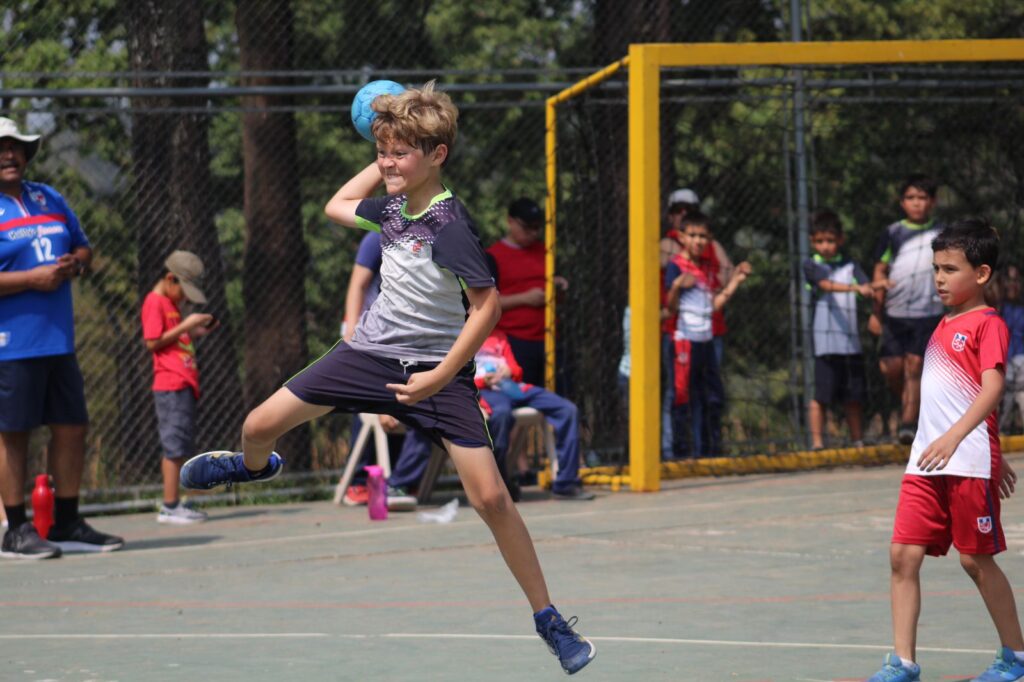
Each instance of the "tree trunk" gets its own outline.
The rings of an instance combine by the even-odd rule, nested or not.
[[[251,408],[274,393],[287,379],[307,364],[305,278],[308,256],[302,229],[298,180],[299,175],[295,119],[291,112],[271,112],[267,108],[291,104],[291,97],[252,95],[243,97],[243,133],[245,204],[244,211],[247,229],[243,283],[245,306],[245,404]],[[293,15],[289,0],[239,0],[235,11],[242,71],[281,71],[290,69],[293,49]],[[299,469],[308,468],[310,460],[309,429],[303,425],[282,438],[278,447],[292,465]],[[273,79],[263,76],[245,76],[244,86],[269,85]]]
[[[202,257],[205,267],[204,291],[209,301],[204,308],[222,321],[222,327],[197,343],[203,395],[199,405],[196,447],[203,450],[235,446],[239,438],[239,425],[243,414],[240,383],[233,339],[236,325],[229,319],[225,289],[225,271],[216,231],[211,198],[210,152],[208,141],[209,116],[204,113],[169,113],[167,108],[205,107],[205,98],[158,96],[132,99],[132,145],[134,166],[131,220],[135,223],[139,266],[137,282],[140,303],[164,271],[163,260],[174,249],[187,249]],[[208,69],[202,0],[139,0],[126,3],[129,51],[132,68],[138,72],[204,71]],[[135,419],[129,420],[128,438],[141,441],[126,450],[129,454],[144,446],[143,452],[159,451],[154,428],[139,428],[139,417],[148,427],[156,427],[148,391],[152,380],[151,365],[137,331],[122,358],[140,378],[125,383],[136,388],[122,396],[126,407],[134,410]],[[208,78],[162,76],[155,79],[136,78],[132,84],[137,87],[206,86]]]

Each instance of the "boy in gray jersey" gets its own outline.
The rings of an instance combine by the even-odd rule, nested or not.
[[[448,96],[434,90],[433,81],[420,90],[410,89],[398,95],[379,95],[372,104],[376,115],[371,127],[377,145],[377,159],[342,186],[324,208],[327,216],[339,225],[380,231],[382,253],[380,295],[360,318],[350,343],[340,342],[247,415],[243,429],[243,453],[207,453],[191,459],[181,471],[183,485],[198,488],[272,478],[282,470],[283,460],[272,450],[279,437],[296,426],[333,411],[386,413],[425,433],[449,451],[471,503],[489,527],[506,562],[532,607],[536,630],[570,675],[594,658],[595,647],[572,629],[551,603],[531,538],[497,469],[475,386],[473,357],[500,317],[500,303],[475,226],[462,203],[442,184],[440,175],[456,137],[458,112]],[[383,181],[387,196],[371,197]]]
[[[814,215],[809,233],[815,256],[804,261],[803,268],[808,288],[814,293],[813,331],[815,360],[815,397],[809,403],[808,421],[812,439],[812,448],[824,448],[823,434],[826,408],[841,401],[844,407],[851,440],[857,445],[863,444],[862,401],[864,393],[864,361],[858,332],[857,315],[857,295],[870,299],[874,290],[862,268],[840,251],[844,238],[839,216],[829,210],[821,210]]]
[[[912,175],[900,187],[900,206],[907,217],[886,227],[875,247],[874,284],[890,281],[892,288],[876,287],[873,313],[868,324],[869,332],[882,336],[880,351],[880,369],[891,391],[901,398],[901,414],[898,438],[901,443],[910,444],[915,436],[920,402],[920,388],[924,351],[930,337],[943,313],[943,307],[934,289],[931,244],[942,228],[931,216],[935,203],[937,183],[925,175]]]

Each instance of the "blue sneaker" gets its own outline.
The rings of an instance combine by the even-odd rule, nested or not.
[[[570,675],[576,673],[590,662],[596,654],[596,650],[593,644],[583,637],[573,631],[572,627],[578,619],[573,616],[568,623],[552,605],[534,615],[536,630],[538,634],[546,643],[550,651],[559,658],[563,670]]]
[[[1009,682],[1024,679],[1024,665],[1016,657],[1011,648],[1003,646],[997,653],[995,660],[987,670],[970,682]]]
[[[205,490],[224,485],[261,481],[268,481],[278,476],[283,469],[284,461],[276,452],[271,454],[266,467],[257,473],[251,473],[245,468],[242,452],[214,451],[198,455],[188,460],[182,467],[180,474],[180,484],[187,489]]]
[[[886,655],[883,667],[876,673],[867,680],[867,682],[916,682],[920,680],[920,666],[912,663],[912,667],[905,667],[902,662],[901,658],[894,653]]]

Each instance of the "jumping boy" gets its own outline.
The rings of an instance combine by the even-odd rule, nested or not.
[[[984,289],[993,273],[999,254],[999,235],[984,220],[968,218],[942,231],[932,243],[934,284],[942,303],[949,308],[928,342],[923,365],[921,414],[897,505],[891,549],[891,597],[895,652],[886,656],[884,666],[868,682],[912,682],[920,679],[920,667],[914,660],[921,599],[920,570],[925,555],[944,556],[951,544],[959,551],[961,565],[977,585],[1002,644],[991,667],[974,680],[981,682],[1006,682],[1024,678],[1024,644],[1011,586],[993,557],[1006,548],[1000,516],[1000,479],[1014,473],[1002,463],[996,410],[1003,390],[1008,341],[1007,325],[984,300]]]
[[[807,285],[815,295],[813,327],[815,363],[815,397],[809,403],[808,421],[814,449],[825,447],[823,435],[826,408],[841,401],[844,407],[851,440],[857,445],[863,445],[862,414],[861,404],[865,388],[864,363],[857,325],[857,295],[870,298],[874,290],[862,268],[840,252],[844,237],[840,218],[831,210],[821,210],[813,216],[809,237],[815,254],[802,264]]]
[[[179,476],[186,457],[193,453],[197,402],[199,398],[199,375],[193,339],[209,334],[219,324],[210,313],[193,312],[183,319],[179,306],[184,299],[201,305],[207,300],[199,285],[204,271],[202,260],[190,251],[176,250],[165,259],[165,272],[144,299],[141,312],[143,341],[153,357],[154,382],[152,388],[163,455],[161,465],[163,484],[163,502],[157,516],[157,522],[181,525],[199,523],[208,520],[205,513],[179,501]]]
[[[886,227],[876,244],[873,280],[876,284],[891,280],[891,288],[876,287],[873,311],[867,327],[870,332],[882,336],[879,362],[881,371],[890,390],[902,400],[898,438],[902,444],[910,444],[914,438],[920,403],[921,368],[925,347],[943,312],[941,301],[936,297],[932,281],[930,244],[941,230],[932,217],[938,185],[933,179],[923,175],[912,175],[905,180],[900,189],[900,206],[906,217]]]
[[[284,461],[272,451],[277,439],[295,426],[335,411],[386,413],[424,431],[446,448],[455,464],[469,500],[490,529],[503,556],[534,611],[535,628],[570,675],[594,658],[594,645],[574,632],[551,603],[532,540],[498,472],[483,416],[479,408],[472,358],[501,316],[498,297],[476,229],[465,207],[440,180],[456,136],[458,112],[448,96],[429,83],[422,90],[410,89],[399,95],[381,95],[373,102],[377,160],[343,185],[328,203],[324,213],[337,224],[382,232],[381,294],[359,322],[350,343],[341,342],[247,415],[242,432],[243,453],[217,452],[202,454],[187,462],[180,477],[189,488],[209,488],[228,483],[269,480],[280,473]],[[370,198],[383,179],[388,196]]]
[[[670,314],[677,314],[677,325],[674,333],[675,353],[674,369],[675,405],[688,404],[691,416],[700,418],[692,421],[693,457],[720,455],[721,419],[725,397],[720,371],[713,344],[712,317],[714,311],[721,310],[752,270],[750,264],[744,261],[736,267],[724,288],[716,293],[707,269],[702,267],[700,259],[710,240],[710,221],[703,213],[695,212],[686,215],[682,220],[681,251],[672,258],[666,270],[667,304]],[[708,433],[707,443],[703,438],[702,433]]]

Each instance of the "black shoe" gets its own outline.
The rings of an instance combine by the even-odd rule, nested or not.
[[[86,553],[109,552],[123,548],[124,542],[122,538],[97,531],[87,524],[83,518],[80,517],[64,527],[52,526],[47,539],[66,552],[81,552]]]
[[[60,547],[40,537],[32,522],[27,521],[16,528],[9,529],[5,532],[0,549],[0,556],[7,558],[26,559],[44,559],[61,557],[62,551]]]
[[[574,501],[582,501],[593,500],[595,497],[594,493],[583,490],[582,486],[574,485],[561,490],[552,489],[552,497],[556,499]]]

